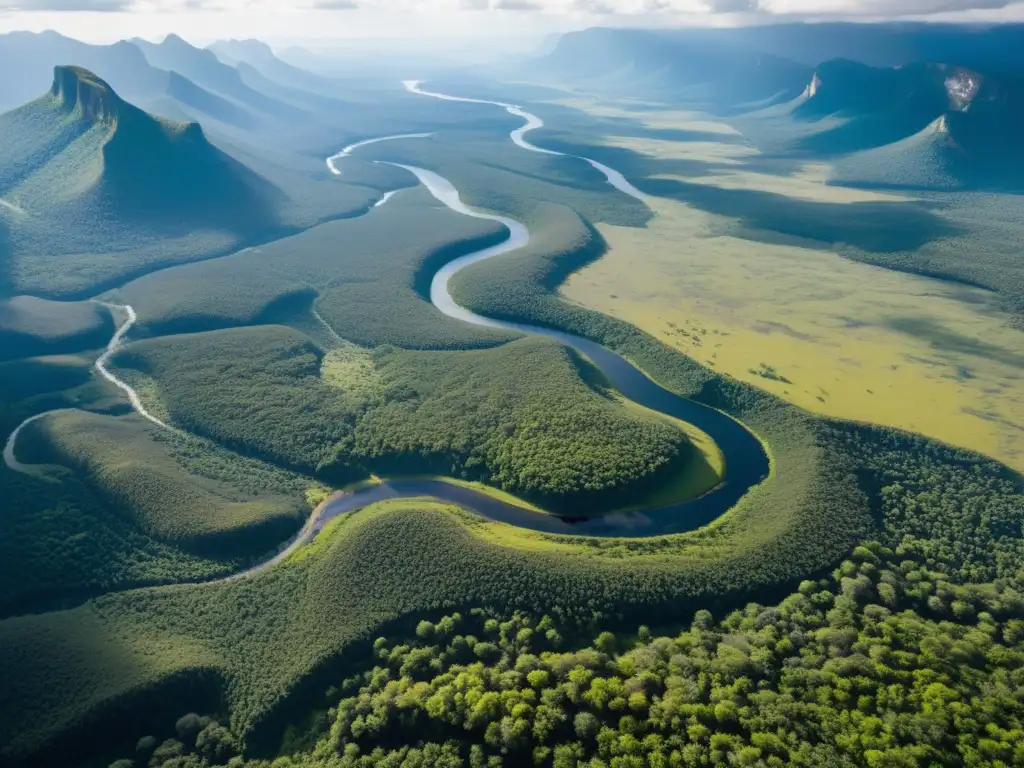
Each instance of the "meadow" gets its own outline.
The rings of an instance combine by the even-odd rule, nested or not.
[[[609,249],[601,259],[568,278],[560,290],[565,299],[625,320],[715,370],[757,386],[816,413],[909,429],[978,451],[1024,470],[1024,445],[1017,405],[1022,397],[1024,341],[1013,306],[1017,295],[1015,267],[1007,263],[1012,225],[1009,215],[967,220],[971,203],[981,196],[944,197],[942,215],[958,233],[928,242],[913,252],[871,253],[844,245],[792,240],[740,225],[725,207],[706,212],[697,202],[683,202],[659,196],[648,198],[657,215],[642,229],[596,224]],[[910,199],[906,193],[851,189],[827,185],[827,170],[815,163],[784,174],[782,166],[759,168],[749,146],[727,143],[714,147],[621,136],[608,139],[611,146],[667,161],[682,156],[703,168],[686,183],[730,192],[754,189],[800,203],[811,198],[839,207],[870,203],[893,204]],[[646,111],[632,113],[642,125],[676,121],[680,131],[693,126],[693,115]],[[766,364],[788,381],[767,378],[757,373]],[[912,273],[950,274],[956,281],[933,280]],[[962,253],[981,248],[978,258],[963,260]],[[997,196],[985,195],[984,200],[996,205]],[[995,293],[969,284],[990,285]]]

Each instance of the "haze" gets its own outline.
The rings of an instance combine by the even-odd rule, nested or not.
[[[549,34],[595,26],[658,28],[681,26],[734,26],[790,21],[879,21],[899,19],[988,22],[1024,19],[1024,3],[1001,0],[773,0],[363,0],[314,0],[296,4],[265,0],[0,0],[0,32],[19,30],[41,31],[49,29],[89,42],[106,43],[134,36],[157,40],[174,31],[200,46],[221,38],[257,37],[275,45],[302,44],[321,53],[352,46],[355,41],[401,42],[407,52],[441,50],[449,57],[529,50]]]

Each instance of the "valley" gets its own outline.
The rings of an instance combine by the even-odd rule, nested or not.
[[[223,40],[199,49],[178,36],[94,46],[53,33],[0,35],[0,59],[29,65],[31,76],[0,85],[0,238],[0,423],[6,442],[0,473],[0,677],[0,767],[323,768],[330,766],[1017,765],[1021,754],[1020,642],[1024,625],[1024,335],[1015,150],[1003,129],[1018,125],[1017,72],[994,31],[950,43],[912,25],[897,46],[881,24],[815,30],[861,62],[824,57],[803,24],[712,30],[593,29],[567,33],[509,70],[428,65],[423,79],[402,81],[386,66],[303,68],[258,40]]]
[[[597,225],[610,250],[601,260],[570,277],[560,290],[567,299],[628,321],[717,370],[760,387],[814,412],[906,429],[991,455],[1022,471],[1024,465],[1019,406],[1024,399],[1024,338],[1017,319],[993,292],[972,286],[874,267],[841,247],[743,232],[726,211],[707,211],[683,202],[652,197],[656,218],[644,229]],[[689,182],[727,190],[750,190],[837,205],[908,200],[909,193],[868,190],[828,185],[827,166],[789,175],[744,170],[746,165],[757,167],[759,155],[747,145],[701,143],[700,147],[672,142],[637,141],[624,137],[609,137],[608,144],[657,160],[684,159],[708,168]],[[619,117],[632,114],[639,122],[667,126],[670,118],[620,107],[613,111]],[[675,125],[680,131],[693,129],[695,116],[686,115]],[[765,365],[781,372],[775,381],[757,373]],[[952,244],[935,243],[935,250],[950,248]]]

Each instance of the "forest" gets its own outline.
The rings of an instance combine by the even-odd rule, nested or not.
[[[156,379],[159,398],[175,423],[220,444],[343,484],[373,474],[434,473],[488,482],[507,491],[550,504],[555,509],[597,510],[623,504],[626,492],[658,484],[668,472],[683,471],[689,454],[685,433],[665,421],[624,410],[606,390],[587,380],[593,375],[573,353],[547,340],[528,339],[485,350],[459,352],[401,350],[387,346],[360,353],[372,367],[372,387],[362,367],[353,378],[323,378],[324,354],[299,333],[285,327],[265,326],[160,338],[135,344],[118,358],[119,365],[138,368]],[[356,387],[364,393],[358,399],[345,392]]]
[[[1020,765],[1024,758],[1024,556],[1004,558],[1009,575],[978,582],[977,562],[941,547],[919,549],[920,536],[952,522],[953,506],[915,499],[928,514],[916,536],[898,518],[888,527],[896,548],[865,540],[830,573],[804,581],[776,604],[751,603],[716,617],[706,609],[697,610],[689,624],[670,634],[641,624],[635,632],[608,631],[600,614],[574,621],[480,607],[419,622],[407,635],[377,637],[365,665],[324,690],[321,707],[285,732],[281,757],[271,761],[241,759],[239,738],[214,720],[191,714],[161,728],[169,738],[142,737],[133,755],[110,763],[118,768],[141,764],[196,768],[226,764],[245,768],[324,766],[623,766],[725,765],[816,766]],[[892,507],[905,510],[909,500],[897,500]]]

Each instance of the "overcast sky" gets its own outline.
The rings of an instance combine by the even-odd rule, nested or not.
[[[133,35],[156,39],[173,30],[198,45],[223,37],[260,37],[276,43],[325,40],[329,38],[394,38],[442,40],[466,36],[502,38],[525,36],[533,40],[546,33],[597,25],[624,26],[732,25],[782,20],[817,19],[880,20],[898,18],[921,18],[938,20],[1024,20],[1024,1],[1002,0],[300,0],[294,3],[277,0],[0,0],[0,31],[53,29],[92,42],[107,42]]]

